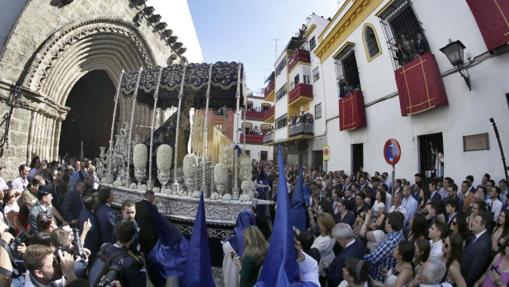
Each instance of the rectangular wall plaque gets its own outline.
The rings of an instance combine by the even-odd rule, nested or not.
[[[473,151],[485,150],[489,150],[489,137],[488,133],[483,133],[481,134],[477,134],[473,135],[463,136],[463,140],[464,152]]]

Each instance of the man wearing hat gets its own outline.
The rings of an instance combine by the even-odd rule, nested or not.
[[[53,212],[51,204],[52,200],[52,194],[51,190],[45,186],[40,186],[37,193],[37,197],[38,201],[32,208],[30,212],[29,218],[30,226],[31,233],[37,233],[38,231],[37,221],[37,217],[39,213],[44,211],[49,213],[49,217],[53,218]]]

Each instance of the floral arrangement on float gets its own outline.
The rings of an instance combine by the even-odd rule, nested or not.
[[[161,192],[165,192],[169,193],[171,191],[167,187],[167,183],[169,182],[171,174],[170,171],[172,162],[173,148],[167,144],[163,144],[158,147],[156,155],[157,178],[161,185]]]

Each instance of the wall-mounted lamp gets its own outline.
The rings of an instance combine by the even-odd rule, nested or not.
[[[460,74],[463,78],[470,91],[471,89],[471,84],[468,69],[464,64],[464,51],[465,47],[462,42],[458,40],[453,42],[449,39],[449,44],[439,50],[445,54],[452,66],[457,67]]]

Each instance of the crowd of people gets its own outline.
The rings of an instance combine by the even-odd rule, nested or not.
[[[285,172],[290,201],[289,218],[294,231],[296,259],[300,280],[310,286],[506,286],[509,282],[509,191],[506,179],[496,181],[486,174],[477,183],[471,174],[459,181],[449,178],[429,178],[419,173],[412,179],[396,179],[393,183],[387,173],[358,172],[349,176],[342,171],[328,172],[287,166]],[[148,255],[159,240],[152,214],[158,210],[153,203],[155,196],[149,189],[140,202],[123,201],[119,215],[112,205],[114,198],[112,190],[101,188],[92,161],[76,161],[71,165],[54,162],[46,163],[35,157],[31,164],[19,166],[19,176],[8,181],[0,177],[0,195],[3,203],[0,215],[0,286],[93,286],[107,284],[111,286],[145,286],[147,282],[146,263]],[[256,286],[269,253],[275,206],[259,205],[238,215],[233,235],[223,242],[223,266],[225,286]],[[253,164],[253,177],[259,199],[275,199],[278,174],[273,161]]]
[[[304,123],[313,123],[314,121],[314,117],[311,113],[302,111],[299,116],[291,116],[289,126],[293,126],[297,124]]]
[[[144,286],[148,283],[145,268],[145,258],[157,241],[154,224],[151,219],[151,210],[157,208],[152,204],[155,197],[153,191],[147,191],[143,200],[139,202],[127,200],[123,202],[120,214],[111,206],[114,200],[112,190],[99,188],[99,181],[91,160],[75,161],[72,165],[62,164],[58,162],[43,162],[35,156],[30,166],[23,164],[19,166],[19,176],[7,182],[0,176],[0,196],[3,202],[0,217],[0,286]]]
[[[299,263],[302,278],[315,278],[317,286],[469,286],[507,286],[509,280],[509,191],[506,179],[496,181],[486,174],[477,183],[471,174],[458,182],[449,177],[441,178],[427,178],[422,174],[415,174],[413,181],[401,178],[392,182],[387,173],[376,172],[371,175],[365,172],[348,175],[340,171],[325,173],[304,168],[302,173],[303,183],[299,182],[299,172],[296,167],[288,166],[285,170],[291,199],[290,220],[294,228],[297,252],[302,252],[315,261],[315,268],[303,268]],[[232,267],[223,267],[228,286],[253,286],[267,254],[267,243],[271,235],[271,212],[259,206],[256,210],[256,226],[251,226],[244,233],[245,250],[243,255],[229,245],[223,246],[226,266],[230,257],[238,261],[236,277],[231,275]],[[258,163],[252,177],[259,185],[257,193],[260,198],[269,199],[275,196],[275,183],[278,176],[273,163]],[[298,209],[303,209],[305,216],[299,216]]]

